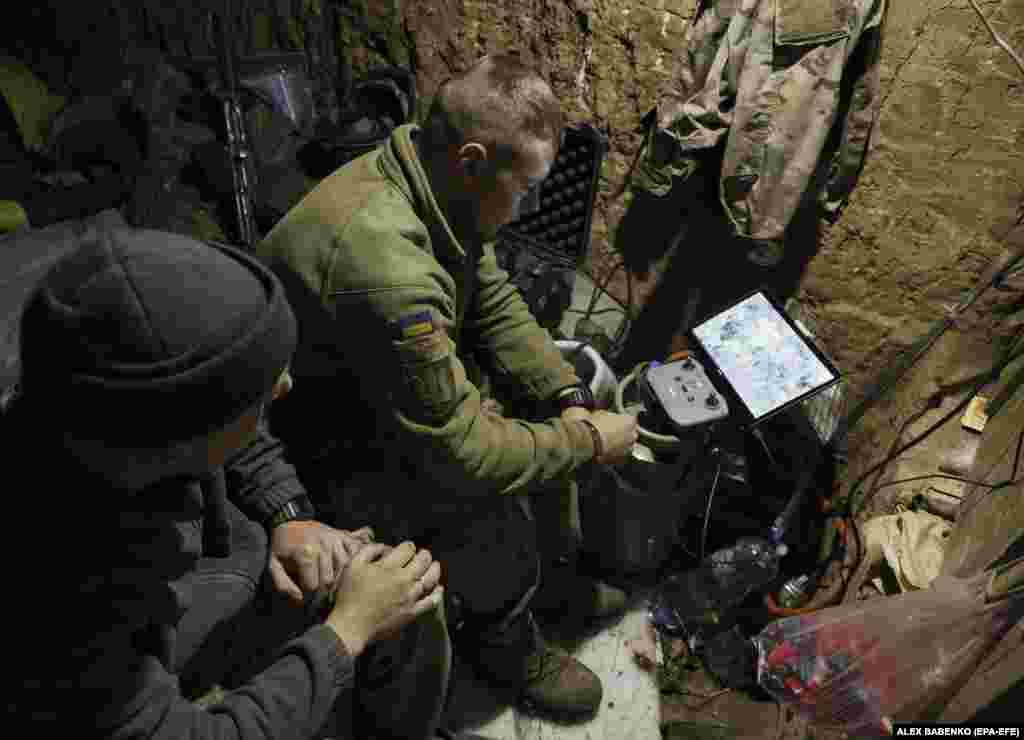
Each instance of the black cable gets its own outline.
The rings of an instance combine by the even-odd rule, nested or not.
[[[850,514],[855,516],[865,506],[871,497],[866,496],[858,508],[857,512],[852,510],[853,498],[868,477],[874,472],[887,465],[905,452],[921,442],[965,409],[973,399],[975,395],[989,380],[983,377],[965,396],[954,408],[919,435],[892,452],[882,460],[871,467],[860,476],[850,488]],[[994,377],[998,377],[1005,368],[1020,355],[1014,354],[1004,358],[994,366],[992,373]]]
[[[908,450],[925,439],[965,409],[972,399],[974,393],[972,392],[954,408],[921,434],[911,440],[892,452],[884,459],[870,468],[858,478],[851,488],[851,497],[856,493],[867,478],[876,471],[887,465]],[[855,515],[868,504],[869,498],[865,497],[855,513],[852,509],[852,500],[850,515]]]
[[[584,309],[578,309],[570,308],[566,312],[580,314],[587,314],[590,316],[595,316],[613,313],[625,314],[625,308],[617,306],[609,308],[599,309],[589,313]]]
[[[1009,479],[999,484],[994,485],[988,484],[979,484],[990,488],[985,494],[979,497],[970,508],[962,512],[962,515],[966,515],[971,511],[986,498],[997,490],[1024,482],[1024,478],[1018,479],[1015,478],[1019,465],[1022,449],[1022,444],[1024,444],[1024,427],[1022,427],[1020,432],[1018,438],[1013,467]]]
[[[620,261],[614,265],[606,276],[601,281],[593,280],[594,286],[590,302],[584,312],[580,321],[589,320],[594,313],[599,298],[602,293],[607,294],[607,288],[617,271],[625,265],[625,261],[620,258]]]
[[[580,322],[589,321],[593,316],[603,313],[620,311],[628,316],[625,309],[615,308],[596,310],[597,303],[601,294],[608,295],[607,288],[615,274],[625,265],[625,260],[621,258],[600,282],[594,281],[594,289],[589,303],[586,309],[582,311],[570,309],[573,313],[582,313],[581,317],[577,322],[577,326]],[[579,354],[583,352],[586,346],[592,346],[591,340],[587,340],[573,350],[569,357],[571,363]],[[626,325],[626,320],[624,320],[618,331],[614,340],[609,338],[611,345],[609,352],[613,354],[617,344],[620,340],[623,329]]]
[[[898,357],[895,365],[886,370],[877,384],[868,392],[855,409],[845,416],[841,423],[844,437],[877,400],[889,392],[895,384],[938,340],[947,330],[955,324],[956,318],[965,312],[991,287],[1002,283],[1009,272],[1017,268],[1024,260],[1024,251],[1010,260],[985,283],[972,289],[966,298],[950,309],[945,317],[934,323],[928,333],[913,343],[909,349]],[[1006,367],[1006,362],[996,362],[1000,372]],[[974,392],[981,388],[979,384]]]
[[[629,331],[632,327],[633,303],[633,276],[627,267],[626,271],[627,279],[627,303],[624,309],[624,318],[613,342],[611,354],[618,355],[624,344]]]
[[[941,479],[952,480],[990,489],[997,489],[1010,486],[1019,483],[1024,482],[1024,477],[1017,479],[1009,479],[995,484],[967,479],[959,476],[946,474],[926,474],[928,475],[915,476],[887,482],[878,486],[878,489],[910,482],[931,479]]]
[[[752,430],[752,434],[760,443],[766,454],[768,460],[774,472],[779,478],[783,478],[781,467],[771,452],[763,433],[759,427],[754,427]]]
[[[702,531],[700,554],[700,561],[703,562],[706,554],[706,545],[711,509],[714,495],[716,491],[723,463],[721,449],[716,453],[717,461],[715,475],[709,493]]]
[[[1022,449],[1022,443],[1024,443],[1024,428],[1023,426],[1018,436],[1018,440],[1015,455],[1014,462],[1009,479],[1012,480],[1016,478]]]
[[[681,550],[690,558],[694,561],[698,561],[698,557],[695,553],[691,552],[687,546],[679,539],[679,545]]]
[[[998,483],[988,483],[950,474],[932,474],[910,477],[887,482],[876,486],[872,492],[895,485],[929,479],[941,479],[952,480],[990,489],[989,493],[999,489],[1019,484],[1024,481],[1024,477],[1016,478],[1021,456],[1022,448],[1024,444],[1024,427],[1022,427],[1018,437],[1011,474],[1006,480]]]
[[[887,456],[892,456],[910,425],[914,423],[935,407],[930,401],[926,406],[906,419],[901,425],[891,445]],[[869,499],[882,487],[880,484],[888,463],[878,469],[877,473],[873,481],[871,490],[864,496]]]

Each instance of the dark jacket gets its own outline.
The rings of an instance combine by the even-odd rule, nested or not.
[[[204,711],[186,699],[172,670],[181,643],[193,644],[203,636],[178,634],[178,625],[198,621],[181,619],[195,609],[207,610],[198,623],[215,625],[241,606],[210,597],[195,598],[199,578],[212,575],[247,584],[254,595],[268,560],[268,537],[258,522],[304,490],[283,458],[281,444],[262,431],[258,439],[224,467],[227,501],[219,507],[231,529],[232,553],[221,561],[203,556],[203,527],[208,525],[209,494],[196,480],[170,479],[133,494],[112,491],[69,458],[48,436],[39,418],[23,403],[15,402],[0,418],[0,436],[10,477],[6,492],[21,501],[4,538],[8,580],[8,603],[17,627],[7,634],[14,645],[4,663],[9,683],[8,706],[19,716],[57,724],[77,736],[120,738],[308,738],[323,725],[339,693],[352,683],[354,663],[332,630],[317,625],[286,645],[270,667],[228,695],[223,702]]]

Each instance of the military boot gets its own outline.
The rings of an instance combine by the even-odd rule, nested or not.
[[[602,581],[589,578],[579,574],[575,562],[566,558],[545,564],[542,574],[542,582],[531,604],[532,608],[540,622],[546,626],[566,627],[615,616],[624,612],[628,604],[628,597],[625,592]]]
[[[526,611],[501,633],[478,637],[466,656],[484,678],[495,685],[516,690],[519,703],[526,708],[549,715],[578,717],[595,713],[600,706],[602,695],[602,685],[597,675],[562,649],[544,641],[530,611]]]

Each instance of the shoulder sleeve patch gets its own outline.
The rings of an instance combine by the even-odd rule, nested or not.
[[[434,333],[437,328],[430,310],[426,309],[410,313],[390,322],[394,340],[400,341],[413,339]]]
[[[433,362],[449,354],[450,350],[447,334],[430,309],[423,309],[403,315],[390,323],[392,342],[398,353],[402,366],[413,366],[426,362]]]
[[[457,394],[454,366],[455,360],[446,332],[431,321],[429,331],[416,329],[422,333],[393,341],[400,365],[401,389],[397,399],[402,412],[412,420],[434,426],[445,423],[453,412]],[[426,322],[413,322],[403,326],[396,323],[396,333],[403,333]]]

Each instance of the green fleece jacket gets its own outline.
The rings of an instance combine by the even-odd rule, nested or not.
[[[413,143],[418,127],[408,125],[397,128],[386,144],[337,170],[322,182],[273,228],[257,249],[283,280],[300,322],[300,345],[293,363],[295,400],[302,399],[304,379],[320,379],[315,399],[306,398],[304,419],[332,419],[330,436],[348,437],[349,447],[389,449],[399,463],[440,490],[462,496],[528,492],[533,485],[565,476],[594,457],[594,444],[586,425],[554,418],[537,424],[481,410],[481,394],[466,367],[475,362],[531,400],[542,401],[579,380],[548,334],[538,324],[498,263],[491,245],[459,244],[436,201]]]

